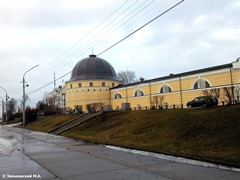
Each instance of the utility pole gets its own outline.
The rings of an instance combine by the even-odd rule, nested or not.
[[[25,106],[26,100],[25,87],[26,87],[29,85],[25,86],[26,81],[25,83],[25,74],[31,70],[37,67],[38,66],[40,65],[37,65],[33,67],[26,71],[23,75],[23,82],[22,80],[23,86],[23,128],[25,125]]]
[[[25,90],[25,79],[23,75],[23,128],[25,125],[25,103],[26,99]],[[25,74],[24,73],[24,75],[25,75]]]
[[[2,98],[2,119],[4,115],[4,102]]]
[[[0,87],[0,88],[4,90],[6,94],[6,124],[8,120],[7,115],[7,105],[8,103],[7,102],[9,97],[8,97],[6,89],[1,86]]]
[[[2,96],[0,96],[0,97],[2,100],[2,120],[4,116],[4,101]]]

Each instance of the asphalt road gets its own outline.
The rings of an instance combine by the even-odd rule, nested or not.
[[[215,179],[220,180],[240,180],[240,169],[229,169],[231,168],[221,169],[217,166],[209,167],[204,167],[205,164],[199,165],[194,165],[186,161],[188,163],[178,162],[173,159],[155,157],[150,155],[144,155],[112,149],[103,145],[97,145],[58,136],[16,128],[3,126],[0,126],[0,179],[45,179],[49,180],[53,179],[74,180],[90,180],[103,179],[101,180],[124,179],[141,179],[145,180],[158,179],[166,180],[173,179],[185,180],[189,179],[194,180],[211,180]]]

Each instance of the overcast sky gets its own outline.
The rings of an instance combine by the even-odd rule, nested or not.
[[[35,106],[38,100],[42,100],[45,92],[49,92],[54,88],[53,84],[33,93],[29,93],[53,81],[55,71],[56,79],[71,71],[77,62],[92,53],[97,55],[172,6],[180,1],[177,0],[86,0],[0,0],[0,85],[6,89],[10,97],[20,100],[22,95],[22,80],[24,72],[38,64],[40,65],[26,74],[25,78],[29,85],[26,91],[29,95],[31,100],[28,105]],[[168,75],[172,73],[179,73],[232,62],[240,56],[240,15],[240,0],[186,0],[181,4],[111,49],[100,55],[100,57],[110,62],[117,72],[121,70],[132,70],[136,72],[137,77],[142,77],[150,79]],[[69,81],[70,75],[58,79],[57,85],[61,85],[62,81]],[[4,97],[5,93],[0,88],[0,96]]]

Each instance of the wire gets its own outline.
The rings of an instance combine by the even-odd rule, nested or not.
[[[110,27],[110,29],[104,32],[101,39],[96,42],[95,43],[96,39],[92,39],[95,40],[92,42],[95,42],[94,46],[95,46],[101,42],[105,37],[106,39],[106,36],[103,36],[103,35],[107,34],[107,36],[110,36],[112,32],[116,31],[118,28],[122,26],[127,22],[133,17],[137,15],[137,14],[141,12],[146,8],[152,3],[155,1],[156,0],[154,0],[149,4],[143,8],[139,11],[126,21],[122,24],[109,33],[108,33],[109,31],[123,20],[125,19],[131,14],[135,11],[145,3],[148,1],[146,0],[145,2],[140,5],[132,11],[119,21]],[[78,58],[78,56],[79,56],[89,50],[87,49],[92,46],[91,45],[91,44],[89,45],[83,48],[85,49],[82,50],[86,49],[85,51],[77,52],[76,55],[77,57],[75,58],[74,59]],[[67,65],[69,63],[67,62],[63,65]],[[115,20],[118,18],[113,19]],[[126,11],[127,10],[123,11],[126,12]],[[112,22],[114,22],[113,20]],[[110,26],[110,23],[109,24]]]
[[[157,19],[168,12],[172,9],[174,8],[184,1],[185,0],[183,0],[179,2],[162,13],[145,24],[128,35],[122,39],[106,49],[97,55],[98,56],[102,54],[115,46],[123,41],[137,32],[143,28]]]
[[[153,3],[156,0],[154,0],[145,6],[140,10],[137,13],[133,14],[136,10],[140,8],[141,6],[147,2],[147,0],[145,2],[141,3],[138,7],[133,10],[120,20],[118,22],[111,26],[109,30],[105,31],[103,35],[107,34],[107,35],[102,37],[98,42],[95,42],[94,46],[95,46],[102,42],[103,39],[108,37],[113,35],[111,34],[117,30],[117,29],[121,27],[129,21],[140,13]],[[79,55],[86,53],[84,52],[88,51],[88,47],[87,46],[82,50],[86,49],[86,50],[81,52],[77,52],[77,54],[75,55],[81,56]],[[121,24],[114,29],[113,29],[114,27],[120,23],[120,22],[124,20],[131,15],[132,13],[133,15]],[[67,62],[64,64],[66,65],[69,63]],[[110,31],[112,32],[108,32],[112,29],[114,30]],[[163,0],[160,4],[164,1],[166,0]],[[79,58],[77,57],[73,59]],[[118,18],[113,19],[115,20]],[[126,12],[126,11],[127,10],[123,11]],[[93,40],[96,41],[96,39]],[[91,46],[91,45],[92,44],[88,45]],[[110,26],[110,23],[109,24]]]
[[[66,67],[64,66],[70,63],[68,62],[75,60],[73,59],[77,59],[81,54],[83,54],[88,51],[88,48],[92,46],[95,46],[101,42],[104,38],[102,38],[97,42],[95,42],[96,40],[96,34],[95,36],[88,40],[88,46],[86,43],[79,47],[77,47],[81,49],[81,53],[79,50],[75,50],[70,54],[64,58],[63,59],[62,61],[58,62],[55,66],[59,65],[57,64],[62,64],[62,67],[58,69],[60,69],[64,67]],[[125,10],[114,19],[110,22],[103,28],[99,31],[101,32],[105,30],[107,26],[108,27],[111,24],[128,10],[139,1],[137,0],[132,4]],[[136,8],[130,13],[128,14],[123,18],[112,26],[111,27],[111,28],[104,32],[104,35],[108,32],[123,20],[127,18],[127,17],[135,11],[141,6],[148,1],[146,0],[146,1],[141,4],[141,5]],[[117,28],[122,26],[132,18],[138,14],[142,11],[152,3],[156,0],[153,0],[151,3],[146,6],[145,7],[122,24],[109,33],[107,36],[110,36]],[[118,8],[109,16],[103,22],[98,25],[100,25],[108,19],[122,7],[127,3],[127,1],[124,3]],[[90,44],[94,42],[96,43],[94,45]],[[92,42],[89,42],[89,40],[92,40]],[[51,67],[47,69],[50,69],[54,67]],[[75,45],[78,44],[77,42]],[[67,60],[65,59],[70,58]],[[84,49],[81,48],[84,47]],[[106,37],[105,35],[104,37]],[[46,69],[45,71],[47,71]],[[76,57],[73,57],[74,56]]]
[[[65,58],[70,58],[74,56],[77,56],[74,59],[78,58],[79,56],[87,51],[88,51],[89,48],[93,46],[92,43],[96,42],[97,38],[95,37],[98,37],[100,33],[105,32],[103,31],[111,25],[109,24],[111,24],[120,17],[138,2],[138,0],[137,0],[133,3],[126,9],[122,12],[116,17],[112,20],[106,25],[102,28],[101,29],[99,32],[89,39],[88,40],[88,45],[84,44],[83,44],[79,47],[77,48],[81,49],[81,51],[77,50],[76,50],[72,53]],[[67,60],[69,61],[64,63],[66,64],[63,65],[63,66],[67,64],[68,64],[68,62],[72,60]]]
[[[165,14],[176,7],[184,1],[185,0],[182,0],[180,1],[163,12],[154,18],[143,25],[134,31],[123,38],[106,49],[97,55],[98,56],[104,53],[114,47],[118,44],[125,40],[143,28],[151,23]],[[28,94],[30,94],[34,93],[52,84],[55,81],[51,81],[51,82],[33,91]],[[70,72],[69,72],[58,78],[55,80],[58,80],[66,76],[72,72],[71,70]]]
[[[114,32],[119,28],[121,27],[135,17],[149,6],[156,0],[154,0],[148,4],[132,16],[130,17],[132,18],[130,18],[124,22],[119,26],[117,27],[112,31],[108,33],[108,37],[107,35],[108,38],[109,34],[112,35],[113,33]],[[106,37],[105,35],[101,40],[105,39]],[[100,41],[96,43],[96,45],[100,43],[102,41]],[[125,29],[129,27],[127,25],[127,27]],[[140,7],[139,5],[138,9]],[[147,13],[143,14],[146,15],[146,14]],[[134,10],[135,11],[137,8]],[[131,24],[133,24],[132,22]]]
[[[98,29],[99,25],[100,26],[106,21],[110,18],[119,10],[130,0],[127,0],[116,9],[106,18],[94,28],[87,34],[81,39],[78,41],[72,46],[65,51],[59,56],[52,61],[54,61],[58,59],[68,52],[76,46],[82,41],[85,39],[91,34]],[[41,73],[46,72],[55,67],[63,62],[64,62],[65,59],[69,57],[69,55],[67,56],[61,61],[57,63],[51,67],[50,67],[47,69],[40,72]],[[30,81],[32,79],[31,77]],[[36,78],[36,75],[35,76]]]
[[[55,81],[52,81],[47,84],[33,91],[32,91],[29,93],[27,94],[32,94],[50,85]],[[63,75],[55,80],[56,81],[70,74],[71,73],[73,72],[71,71]]]

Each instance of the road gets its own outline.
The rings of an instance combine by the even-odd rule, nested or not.
[[[41,179],[54,180],[59,179],[68,180],[92,180],[101,179],[106,180],[119,179],[141,179],[146,180],[156,179],[165,180],[174,179],[185,180],[189,179],[194,180],[226,180],[240,180],[240,169],[221,169],[216,166],[212,167],[204,167],[205,164],[199,165],[194,165],[186,161],[178,162],[173,159],[161,158],[154,156],[122,151],[107,147],[103,145],[98,145],[54,135],[17,128],[4,126],[0,126],[0,179]]]

